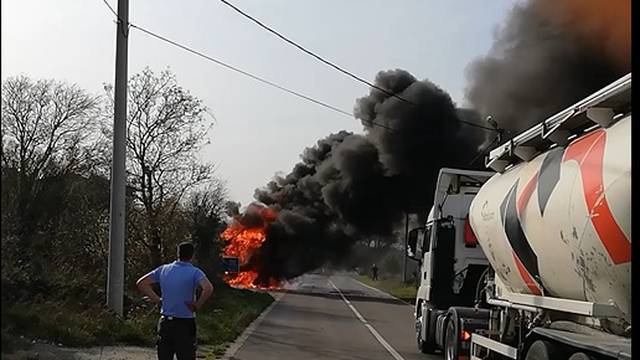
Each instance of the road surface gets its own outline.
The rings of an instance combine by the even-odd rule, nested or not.
[[[413,325],[413,307],[388,295],[360,283],[348,276],[336,275],[308,274],[300,278],[284,292],[276,295],[279,300],[231,347],[225,356],[227,360],[312,359],[400,360],[421,360],[442,359],[442,355],[428,355],[420,353],[417,349]]]

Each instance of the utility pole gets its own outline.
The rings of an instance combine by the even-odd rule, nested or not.
[[[409,222],[409,216],[408,212],[405,212],[405,236],[404,247],[403,254],[404,252],[403,263],[403,283],[406,283],[407,279],[406,275],[407,263],[407,248],[408,244]]]
[[[118,15],[117,29],[114,97],[115,101],[113,135],[113,154],[111,174],[110,225],[109,238],[109,248],[107,294],[107,306],[118,314],[123,316],[124,277],[125,207],[126,173],[125,165],[126,155],[126,127],[127,105],[127,93],[128,21],[128,0],[118,0],[117,16]]]

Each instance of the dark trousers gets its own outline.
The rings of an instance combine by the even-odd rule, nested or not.
[[[196,326],[195,319],[189,318],[176,318],[163,316],[159,319],[157,330],[158,334],[157,347],[158,360],[174,360],[174,353],[178,360],[195,360],[197,344],[196,337]]]

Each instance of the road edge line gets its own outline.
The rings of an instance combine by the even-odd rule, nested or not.
[[[278,297],[274,297],[274,301],[255,319],[229,347],[225,352],[225,354],[219,360],[230,360],[238,351],[244,344],[248,338],[248,337],[252,335],[255,330],[261,323],[264,319],[271,311],[280,301],[287,294],[286,292]]]
[[[363,286],[389,296],[409,306],[414,307],[414,304],[408,303],[408,302],[398,298],[389,293],[382,290],[366,284],[360,281],[353,277],[349,276],[350,278]]]
[[[348,306],[356,316],[363,324],[380,344],[387,350],[395,360],[405,360],[382,336],[359,312],[345,296],[339,288],[329,279],[327,280],[331,285],[338,293],[342,299]]]

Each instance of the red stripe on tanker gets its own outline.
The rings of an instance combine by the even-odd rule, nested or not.
[[[603,164],[606,139],[606,132],[602,130],[597,130],[572,143],[565,152],[563,161],[575,160],[579,164],[582,180],[584,196],[589,212],[589,217],[595,229],[614,263],[618,264],[631,261],[631,244],[611,213],[605,192],[603,176]]]

